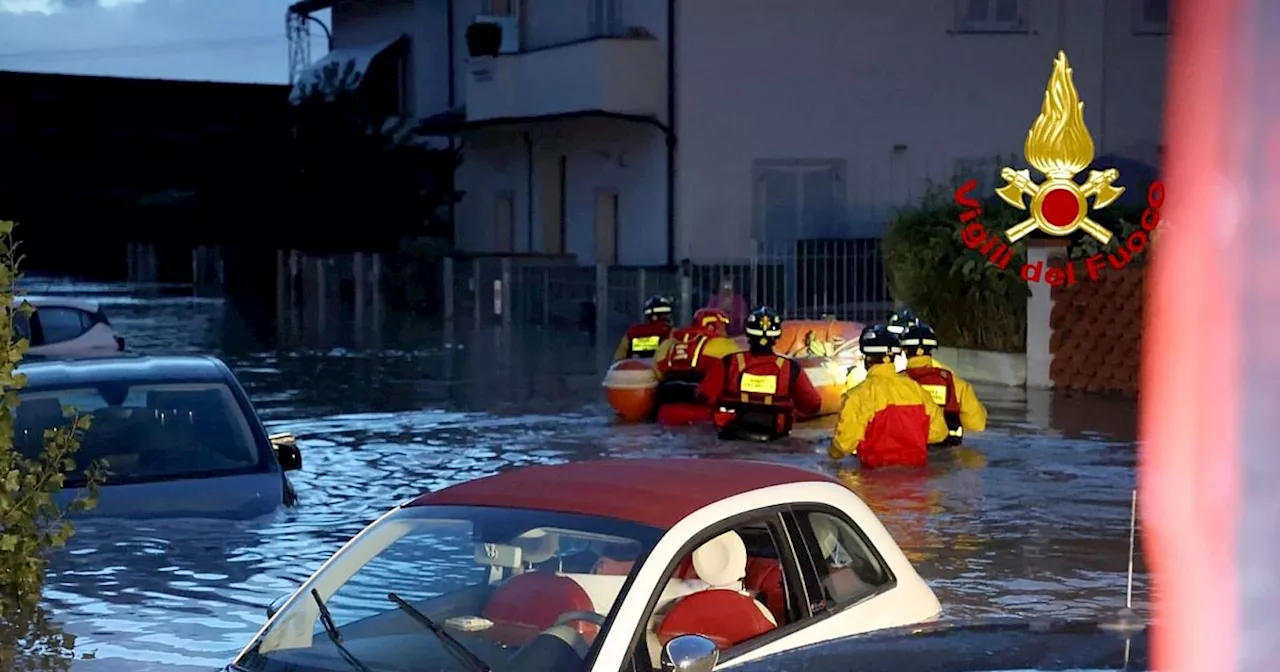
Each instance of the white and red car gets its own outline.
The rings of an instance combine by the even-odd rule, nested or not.
[[[54,358],[67,357],[91,357],[124,351],[125,341],[113,329],[104,311],[94,302],[55,298],[21,298],[14,301],[16,306],[26,300],[35,310],[30,317],[20,316],[14,321],[17,335],[29,339],[29,355]]]
[[[664,654],[685,669],[723,669],[776,653],[857,633],[935,620],[942,610],[937,599],[869,508],[841,482],[820,473],[774,464],[728,460],[640,459],[592,461],[524,468],[448,487],[399,505],[356,535],[280,606],[227,670],[261,672],[436,670],[484,671],[657,670]]]

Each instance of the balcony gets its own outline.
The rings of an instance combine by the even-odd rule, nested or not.
[[[467,122],[499,119],[546,116],[588,111],[599,111],[659,118],[662,114],[665,71],[661,43],[653,38],[600,38],[520,53],[470,59],[466,67],[465,86]]]

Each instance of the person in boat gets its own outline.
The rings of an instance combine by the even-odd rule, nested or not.
[[[719,365],[710,369],[699,387],[699,396],[709,401],[715,409],[713,419],[721,439],[775,440],[789,435],[796,414],[813,415],[821,410],[822,399],[802,367],[792,359],[776,353],[773,348],[782,334],[782,319],[771,308],[762,306],[750,313],[743,326],[749,341],[749,350],[724,357]]]
[[[697,390],[708,370],[718,365],[723,358],[742,350],[737,342],[727,337],[726,328],[730,317],[721,310],[703,308],[696,312],[691,326],[672,331],[670,337],[661,343],[655,353],[655,375],[659,381],[656,402],[656,419],[662,425],[685,425],[710,422],[712,418],[711,407],[697,396]]]
[[[907,329],[899,341],[907,358],[905,374],[930,393],[936,404],[941,407],[948,427],[948,435],[941,445],[948,446],[961,445],[965,430],[973,432],[986,430],[987,411],[970,384],[932,356],[938,344],[936,333],[929,325],[920,322]]]
[[[742,334],[749,307],[745,297],[736,291],[731,275],[725,275],[722,279],[718,293],[710,297],[705,308],[719,310],[725,313],[730,320],[726,330],[729,336],[737,336]]]
[[[927,467],[928,445],[942,442],[948,435],[947,426],[941,410],[928,392],[912,379],[896,371],[893,358],[900,353],[900,340],[882,324],[865,328],[860,337],[859,346],[868,367],[866,380],[845,393],[828,453],[832,459],[839,460],[846,456],[857,455],[863,469],[897,466]]]
[[[669,337],[673,328],[672,319],[674,300],[664,296],[656,295],[649,298],[642,309],[644,321],[631,325],[625,333],[614,354],[614,362],[631,358],[648,358],[653,357],[660,344]]]

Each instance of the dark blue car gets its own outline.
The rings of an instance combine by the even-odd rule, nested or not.
[[[69,501],[84,483],[83,470],[92,460],[105,460],[107,477],[97,507],[85,515],[120,517],[256,517],[297,501],[285,472],[301,468],[301,458],[290,435],[269,436],[233,372],[218,358],[201,356],[124,356],[23,362],[18,371],[27,377],[15,423],[15,444],[28,457],[41,453],[44,429],[67,425],[63,409],[68,405],[93,416],[92,427],[83,435],[76,468],[68,477],[61,502]]]

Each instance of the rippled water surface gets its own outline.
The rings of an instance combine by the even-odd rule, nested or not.
[[[649,426],[615,426],[600,395],[600,357],[584,334],[484,333],[445,336],[428,321],[393,316],[381,332],[344,325],[314,326],[298,340],[311,347],[262,346],[264,324],[254,324],[224,300],[192,297],[190,290],[36,280],[31,292],[99,299],[132,348],[153,353],[214,353],[226,359],[244,383],[271,430],[295,432],[303,449],[305,469],[291,474],[303,504],[248,523],[207,520],[144,522],[95,520],[81,523],[68,551],[58,558],[46,594],[55,612],[79,638],[78,649],[96,656],[76,666],[86,670],[208,670],[224,665],[265,621],[264,605],[296,586],[348,538],[390,507],[418,492],[525,464],[561,462],[610,455],[747,456],[830,470],[824,447],[830,431],[821,426],[800,427],[789,440],[765,447],[718,442],[704,430],[665,431]],[[1089,616],[1124,605],[1130,502],[1134,478],[1134,406],[1124,402],[979,386],[991,413],[991,428],[915,477],[875,477],[844,470],[836,472],[871,504],[937,592],[949,618],[1000,614]],[[1140,556],[1135,598],[1143,606],[1148,593]]]

